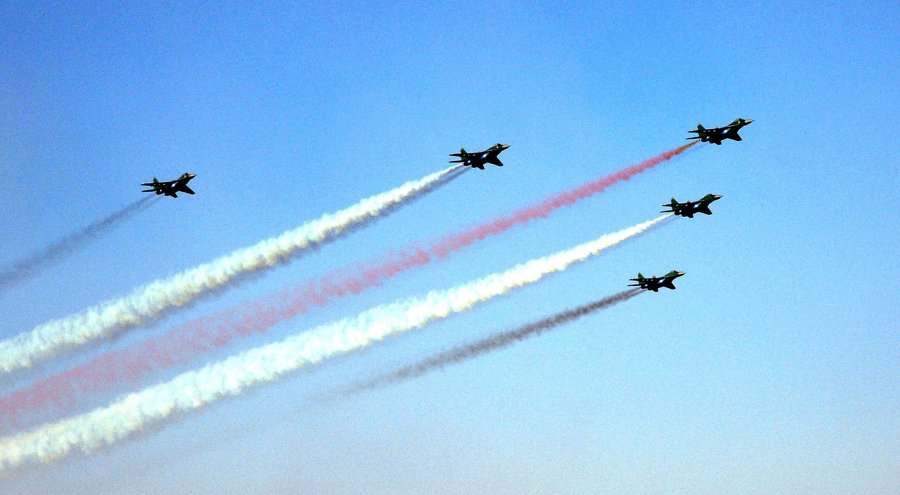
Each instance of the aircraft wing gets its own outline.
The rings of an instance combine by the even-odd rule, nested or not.
[[[188,194],[194,195],[195,193],[191,188],[186,185],[181,185],[178,189],[178,191],[187,193]]]
[[[485,163],[489,163],[498,166],[503,166],[503,163],[494,155],[495,156],[488,157],[485,161]]]

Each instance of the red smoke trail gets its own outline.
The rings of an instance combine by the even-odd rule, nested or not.
[[[303,286],[243,304],[236,308],[175,326],[163,334],[131,347],[113,351],[62,373],[36,381],[31,387],[0,398],[0,417],[15,425],[24,412],[53,406],[64,407],[73,405],[78,397],[88,393],[104,391],[115,385],[131,383],[155,371],[186,363],[211,350],[226,345],[236,338],[262,332],[285,320],[306,312],[316,306],[325,306],[334,299],[375,287],[394,276],[411,268],[427,264],[437,257],[443,258],[476,242],[537,218],[545,217],[555,210],[589,197],[677,156],[695,145],[694,141],[597,180],[547,198],[536,205],[524,208],[479,226],[446,236],[426,247],[414,246],[400,252],[389,261],[374,261],[354,275],[347,275],[347,270],[336,270]]]
[[[626,180],[678,155],[695,145],[694,141],[597,180],[568,191],[549,197],[537,205],[521,209],[508,216],[499,218],[489,223],[468,231],[452,235],[446,237],[435,246],[436,254],[443,256],[487,237],[504,231],[518,224],[527,222],[533,219],[545,217],[560,207],[567,206],[601,192],[613,184]]]

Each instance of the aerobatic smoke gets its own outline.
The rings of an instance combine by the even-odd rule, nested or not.
[[[657,226],[671,215],[665,215],[547,257],[532,260],[501,273],[494,274],[448,290],[428,292],[425,296],[378,306],[357,315],[292,336],[278,342],[252,349],[196,370],[186,372],[167,382],[132,393],[102,408],[0,439],[0,472],[33,461],[47,462],[66,456],[75,448],[87,453],[120,440],[165,420],[175,414],[197,410],[223,397],[239,395],[248,388],[276,380],[288,373],[333,357],[361,349],[390,336],[421,327],[436,320],[465,311],[480,303],[518,288],[538,281],[548,274],[558,272]]]
[[[694,141],[639,163],[597,180],[547,198],[539,204],[521,209],[510,215],[499,218],[488,224],[443,239],[432,249],[440,256],[445,256],[486,237],[505,231],[516,225],[537,218],[545,217],[558,208],[569,205],[603,191],[610,186],[646,171],[661,163],[679,155],[698,143]]]
[[[420,377],[436,369],[471,359],[529,338],[537,336],[560,325],[573,321],[632,298],[640,293],[641,289],[630,289],[608,297],[571,309],[509,331],[496,334],[475,342],[451,349],[389,373],[377,376],[370,380],[352,385],[330,396],[334,398],[351,396],[362,392],[387,386],[405,380]]]
[[[485,238],[501,233],[521,223],[546,216],[554,210],[603,191],[607,187],[645,171],[682,153],[697,142],[692,142],[633,165],[594,181],[548,197],[533,205],[465,230],[445,236],[425,247],[413,246],[400,250],[394,255],[370,262],[349,276],[349,270],[335,270],[298,288],[246,303],[237,308],[200,318],[172,327],[166,332],[133,346],[109,352],[61,373],[38,380],[29,387],[0,398],[0,417],[14,424],[25,411],[70,404],[87,393],[105,390],[116,384],[129,383],[155,371],[186,363],[209,351],[226,345],[238,338],[265,331],[285,320],[307,312],[315,306],[325,306],[335,299],[381,285],[387,280],[407,270],[447,256]]]
[[[334,239],[354,227],[381,215],[457,177],[459,166],[452,166],[441,171],[407,183],[395,189],[367,198],[348,208],[322,217],[275,237],[264,240],[253,246],[235,251],[208,263],[184,271],[166,279],[158,280],[133,291],[130,295],[95,306],[83,312],[43,324],[30,331],[0,342],[0,373],[32,366],[37,361],[50,358],[70,349],[98,339],[109,338],[123,331],[159,318],[167,312],[186,305],[213,291],[234,283],[247,276],[280,264],[308,249]]]
[[[72,253],[111,229],[123,221],[152,205],[159,198],[151,197],[145,197],[140,200],[136,201],[116,212],[64,237],[40,251],[7,267],[0,270],[0,294],[19,283],[38,274],[42,269]]]

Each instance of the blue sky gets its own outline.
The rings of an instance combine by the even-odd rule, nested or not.
[[[453,3],[428,6],[412,2],[294,5],[4,4],[0,9],[0,213],[0,265],[8,264],[139,198],[139,182],[194,172],[197,195],[160,203],[0,298],[4,338],[218,256],[444,167],[449,152],[509,142],[504,168],[468,172],[450,185],[358,233],[113,343],[121,347],[185,321],[385,251],[470,226],[680,145],[696,122],[720,126],[739,116],[755,119],[740,141],[704,147],[541,221],[483,242],[442,263],[404,274],[383,287],[343,301],[231,347],[210,360],[387,302],[462,283],[651,218],[667,199],[722,194],[713,216],[677,221],[602,256],[467,313],[250,393],[98,454],[25,470],[4,483],[4,493],[390,493],[428,492],[561,493],[885,493],[900,483],[900,350],[897,337],[898,151],[898,21],[891,6],[878,4],[756,3],[638,7],[628,4]],[[678,291],[645,295],[526,343],[410,382],[334,404],[310,403],[306,398],[446,348],[617,292],[630,276],[684,270]],[[95,354],[98,350],[68,356],[52,366],[65,367]]]

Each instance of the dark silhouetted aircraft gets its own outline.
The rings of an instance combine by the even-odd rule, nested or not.
[[[689,218],[693,218],[695,213],[702,213],[708,215],[712,214],[709,205],[713,202],[721,198],[721,195],[708,194],[698,201],[680,203],[673,197],[670,203],[661,205],[670,209],[660,211],[663,212],[672,213],[677,216],[681,216]]]
[[[686,139],[700,139],[701,142],[709,142],[717,145],[721,145],[724,139],[730,139],[741,142],[742,138],[738,135],[738,131],[743,127],[752,123],[752,120],[739,118],[730,124],[724,127],[718,127],[709,129],[705,128],[699,122],[697,129],[688,132],[699,134],[696,136],[692,136]]]
[[[176,198],[178,192],[182,192],[193,195],[195,193],[192,189],[188,187],[187,183],[197,175],[189,173],[184,173],[176,180],[163,182],[159,182],[155,176],[152,183],[142,183],[143,186],[151,186],[151,189],[142,190],[142,192],[154,192],[158,195],[164,195]]]
[[[459,153],[450,154],[449,156],[458,157],[458,160],[451,160],[450,163],[461,163],[465,166],[470,166],[474,168],[478,168],[484,171],[484,164],[488,163],[503,167],[503,163],[499,160],[497,155],[509,147],[509,145],[499,143],[483,151],[475,152],[468,152],[462,147]]]
[[[636,284],[629,284],[630,287],[638,287],[642,289],[649,290],[656,292],[663,286],[672,290],[676,289],[673,283],[674,279],[684,275],[684,272],[676,271],[673,270],[662,277],[645,277],[639,272],[638,277],[629,280],[639,282]]]

